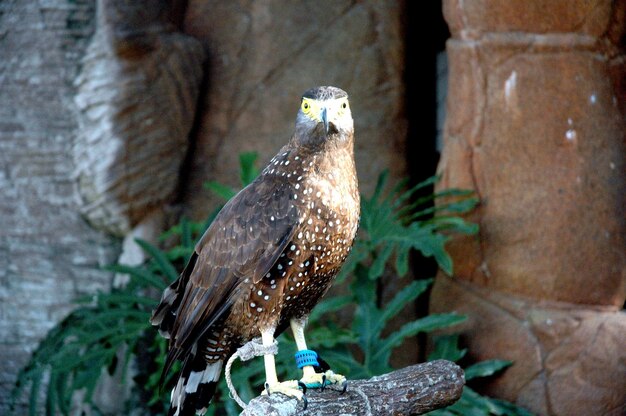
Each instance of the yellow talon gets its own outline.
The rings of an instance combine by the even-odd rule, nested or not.
[[[262,394],[266,395],[270,395],[274,393],[281,393],[289,397],[293,397],[300,401],[303,399],[304,393],[303,391],[299,389],[297,380],[291,380],[282,382],[270,384],[271,383],[265,383],[265,388]]]
[[[305,371],[303,376],[300,382],[304,383],[307,387],[312,388],[320,388],[323,390],[326,386],[334,384],[344,385],[347,381],[345,376],[334,373],[331,369],[323,373],[317,373],[313,372]]]

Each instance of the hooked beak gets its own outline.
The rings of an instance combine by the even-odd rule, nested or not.
[[[321,118],[324,125],[325,131],[327,135],[329,131],[329,124],[327,114],[327,108],[325,107],[323,107],[321,113]]]

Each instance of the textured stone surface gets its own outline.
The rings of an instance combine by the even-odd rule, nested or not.
[[[75,296],[108,286],[111,276],[96,267],[113,262],[118,252],[118,243],[102,233],[91,228],[80,215],[71,146],[76,139],[78,126],[72,101],[74,90],[72,83],[80,68],[80,59],[94,28],[94,3],[87,1],[66,2],[53,0],[44,2],[0,1],[0,410],[0,414],[7,414],[8,396],[18,371],[26,362],[37,343],[54,324],[68,313]]]
[[[610,30],[618,28],[624,12],[619,8],[623,6],[623,0],[510,0],[506,1],[496,0],[478,0],[472,1],[453,0],[444,2],[444,13],[453,37],[466,37],[479,36],[486,33],[501,32],[516,32],[542,34],[553,33],[565,33],[574,32],[595,37],[611,36],[611,41],[616,42],[620,37]]]
[[[457,275],[496,288],[530,296],[581,303],[622,305],[625,294],[624,271],[625,253],[617,247],[624,247],[623,190],[626,184],[622,116],[605,57],[575,50],[563,51],[551,50],[569,47],[564,43],[541,51],[507,48],[501,43],[483,42],[478,47],[451,40],[448,45],[451,74],[460,73],[459,77],[451,76],[446,148],[439,169],[444,175],[443,186],[459,186],[474,189],[483,200],[480,210],[481,242],[471,238],[450,247],[459,259],[455,265]],[[476,267],[477,258],[463,255],[467,250],[480,254],[482,267]],[[595,281],[592,287],[584,283]]]
[[[456,283],[439,274],[432,294],[431,307],[434,311],[455,310],[469,314],[466,338],[475,359],[508,358],[518,363],[486,387],[488,392],[517,402],[543,415],[620,414],[626,404],[624,333],[626,315],[619,311],[626,297],[626,223],[624,214],[626,181],[624,133],[624,54],[616,40],[623,36],[626,1],[525,2],[444,1],[444,11],[454,37],[448,41],[450,76],[444,151],[438,168],[443,177],[440,188],[455,187],[474,189],[482,203],[471,218],[482,227],[477,237],[455,239],[448,245],[455,262]]]
[[[446,147],[439,169],[444,175],[443,186],[459,186],[475,189],[483,201],[480,211],[481,242],[470,238],[451,246],[459,259],[456,265],[457,275],[491,287],[536,297],[581,303],[622,305],[626,290],[624,271],[625,253],[616,247],[624,247],[623,191],[626,180],[624,163],[623,116],[620,106],[620,96],[613,81],[614,64],[621,61],[621,56],[611,57],[593,49],[595,43],[579,38],[553,38],[519,35],[514,39],[485,39],[479,42],[452,39],[448,44],[451,74]],[[480,257],[459,255],[466,252],[479,253]],[[592,287],[583,284],[592,280],[596,282]]]
[[[70,311],[74,297],[110,287],[111,275],[98,270],[99,266],[116,262],[121,243],[102,231],[123,235],[130,232],[148,239],[158,233],[164,221],[160,206],[176,196],[180,167],[185,155],[202,75],[203,47],[190,37],[174,33],[175,28],[167,20],[171,12],[165,1],[155,0],[145,3],[98,1],[3,2],[0,6],[0,272],[0,363],[0,414],[4,414],[8,404],[8,396],[17,373],[46,332]],[[137,262],[138,254],[131,249],[120,261]],[[114,388],[105,401],[119,406],[124,400],[110,401]],[[81,214],[85,214],[101,231],[92,228]]]
[[[207,191],[200,192],[203,182],[212,179],[238,186],[238,154],[243,151],[259,151],[262,165],[291,137],[301,94],[310,87],[317,85],[336,85],[350,93],[356,133],[355,154],[362,193],[369,194],[380,171],[388,167],[396,177],[405,175],[404,147],[405,123],[403,112],[403,53],[401,27],[401,3],[333,1],[322,2],[258,1],[227,2],[204,0],[191,0],[188,5],[183,30],[199,39],[205,46],[209,54],[208,79],[197,133],[191,172],[185,197],[195,217],[203,218],[214,202]]]
[[[454,311],[471,316],[469,320],[457,329],[463,333],[472,359],[508,359],[514,361],[513,365],[492,383],[483,386],[489,393],[521,404],[540,415],[621,415],[626,403],[626,355],[623,348],[626,343],[626,313],[606,307],[583,308],[567,303],[547,301],[541,302],[479,287],[470,283],[439,276],[432,295],[439,301],[432,303],[432,312]]]
[[[78,92],[75,99],[79,112],[80,136],[73,148],[80,192],[84,202],[82,210],[91,223],[97,227],[120,236],[125,235],[151,211],[157,209],[174,198],[178,189],[180,171],[189,143],[188,137],[194,118],[199,87],[203,77],[202,64],[205,56],[201,45],[192,38],[175,32],[173,26],[167,24],[163,14],[164,2],[153,0],[148,4],[120,1],[98,2],[98,26],[82,63],[82,71],[76,81]]]

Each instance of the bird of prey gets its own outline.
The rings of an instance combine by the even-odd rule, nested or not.
[[[279,382],[276,375],[274,355],[264,355],[266,377],[265,394],[280,392],[302,400],[303,394],[297,384],[320,386],[330,383],[345,383],[345,378],[330,371],[317,374],[315,352],[306,349],[304,330],[309,313],[327,291],[351,249],[359,224],[360,202],[353,154],[354,128],[347,93],[338,88],[329,86],[312,88],[303,94],[292,137],[263,170],[257,179],[241,191],[225,205],[197,244],[195,250],[181,276],[165,290],[151,321],[170,342],[164,374],[177,359],[183,362],[177,385],[172,389],[170,415],[176,416],[204,414],[214,393],[225,361],[240,347],[254,338],[261,337],[264,345],[272,345],[275,337],[290,325],[299,351],[295,356],[304,375],[300,381]]]

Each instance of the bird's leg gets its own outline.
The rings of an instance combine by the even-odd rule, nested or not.
[[[279,382],[277,376],[275,364],[275,358],[273,354],[265,354],[264,359],[266,378],[265,389],[262,393],[269,395],[273,393],[281,393],[290,397],[294,397],[300,400],[304,399],[306,408],[306,396],[304,395],[305,391],[299,389],[299,382],[296,380],[291,380],[283,382]],[[271,328],[261,332],[263,346],[268,347],[273,345],[275,328]]]
[[[330,370],[320,373],[315,373],[314,365],[320,366],[317,362],[317,355],[315,352],[308,350],[304,335],[304,328],[307,322],[307,317],[298,319],[291,319],[290,324],[298,350],[297,358],[299,354],[312,356],[312,360],[305,360],[305,362],[313,362],[309,365],[305,365],[301,367],[303,371],[303,376],[300,381],[310,388],[320,388],[323,390],[327,385],[334,384],[339,384],[343,386],[345,391],[347,384],[347,380],[343,375],[337,374]]]

